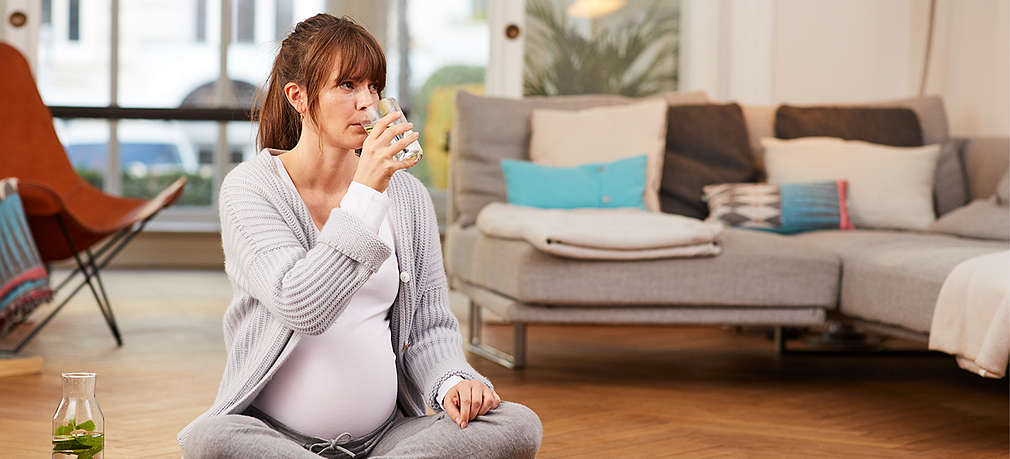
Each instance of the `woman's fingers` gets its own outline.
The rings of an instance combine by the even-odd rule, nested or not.
[[[393,112],[386,115],[376,121],[368,135],[368,137],[377,138],[385,133],[389,124],[403,116],[401,111]],[[384,143],[388,143],[388,141]]]
[[[494,408],[496,404],[494,395],[492,390],[485,387],[482,391],[482,404],[480,408],[479,415],[483,416],[489,411]]]
[[[403,136],[403,138],[396,142],[391,145],[390,148],[392,151],[391,157],[397,153],[407,148],[411,143],[415,141],[419,138],[419,134],[416,132],[411,132]]]
[[[477,417],[480,413],[481,408],[483,404],[483,394],[482,385],[478,384],[470,384],[471,398],[470,416],[467,421],[471,420]],[[464,427],[467,425],[464,422]]]
[[[471,406],[471,399],[472,395],[469,386],[462,382],[459,386],[462,386],[459,391],[459,400],[460,412],[459,423],[461,428],[465,427],[467,423],[471,418],[470,416]]]
[[[494,405],[492,409],[496,408],[500,405],[502,400],[500,396],[498,395],[496,391],[492,390],[492,392],[494,399]]]
[[[408,159],[399,161],[394,165],[394,170],[407,169],[417,164],[420,160],[419,156],[415,155]]]
[[[400,123],[389,126],[381,135],[376,138],[377,145],[389,145],[397,135],[403,134],[413,128],[413,124],[408,122],[406,123]]]
[[[455,386],[447,392],[444,400],[443,401],[443,407],[452,420],[458,424],[460,424],[461,418],[461,414],[459,408],[459,395],[458,386]]]

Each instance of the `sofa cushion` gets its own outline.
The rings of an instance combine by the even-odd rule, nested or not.
[[[720,222],[728,226],[788,234],[821,229],[853,229],[848,217],[846,197],[848,183],[843,180],[813,183],[797,183],[778,185],[765,183],[719,184],[704,187],[705,195],[710,211],[708,222]]]
[[[541,165],[526,161],[502,160],[502,166],[506,182],[508,203],[517,205],[549,209],[612,208],[632,207],[644,210],[643,193],[646,187],[647,158],[644,154],[607,163],[594,163],[571,167],[554,167]]]
[[[759,166],[751,149],[741,108],[738,104],[670,106],[667,110],[666,151],[664,159],[660,199],[663,212],[678,214],[696,218],[705,218],[708,214],[708,207],[702,200],[704,186],[712,184],[750,182],[757,181],[759,174]]]
[[[775,125],[775,134],[777,138],[788,139],[807,137],[834,137],[849,140],[860,140],[873,143],[892,146],[923,146],[923,136],[918,118],[913,110],[905,108],[813,106],[805,107],[781,105],[776,112]]]
[[[645,101],[610,107],[599,107],[576,111],[566,110],[537,109],[533,111],[531,123],[530,158],[536,164],[561,167],[578,166],[593,163],[606,163],[642,155],[647,156],[646,182],[643,197],[647,209],[654,212],[660,212],[659,195],[665,142],[667,105],[665,100],[654,98]]]
[[[835,307],[838,292],[839,260],[836,254],[820,249],[796,250],[800,245],[789,237],[769,233],[729,228],[721,234],[723,253],[714,257],[624,261],[595,261],[560,258],[541,252],[526,242],[486,237],[474,226],[463,228],[453,224],[447,236],[447,262],[450,275],[526,303],[537,304],[612,306],[672,305],[773,307]]]
[[[931,323],[933,309],[941,287],[946,277],[957,264],[975,256],[1010,249],[1010,243],[965,239],[942,235],[906,232],[865,230],[845,231],[828,230],[799,234],[792,237],[815,248],[832,251],[842,258],[842,281],[840,303],[840,311],[844,314],[867,320],[900,326],[918,332],[928,332]]]
[[[480,96],[461,91],[456,96],[456,111],[450,144],[450,205],[449,220],[467,225],[473,224],[480,209],[489,202],[506,202],[506,188],[500,164],[500,159],[529,160],[529,146],[531,133],[530,122],[532,111],[538,108],[573,110],[628,103],[640,100],[614,95],[594,95],[515,99]],[[666,93],[654,97],[663,97],[668,104],[705,103],[708,99],[704,91]]]
[[[901,107],[910,109],[916,113],[922,132],[924,144],[935,144],[945,142],[949,137],[949,129],[945,109],[942,98],[936,95],[887,100],[862,104],[855,104],[855,106],[882,107]]]
[[[931,232],[943,233],[965,237],[994,240],[1010,241],[1010,207],[998,203],[997,196],[986,199],[978,199],[941,217],[931,224],[929,228]]]
[[[824,137],[809,137],[790,140],[764,139],[769,182],[779,184],[846,179],[849,183],[849,213],[855,228],[880,228],[925,230],[935,219],[932,190],[940,144],[917,147],[896,147]]]
[[[966,175],[961,156],[961,152],[965,143],[964,139],[949,139],[942,144],[937,162],[933,185],[934,199],[934,209],[937,216],[941,216],[962,206],[969,202],[969,194]]]

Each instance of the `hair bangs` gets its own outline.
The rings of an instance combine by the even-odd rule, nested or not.
[[[362,33],[351,28],[346,34],[339,34],[334,41],[334,57],[338,62],[338,82],[347,81],[368,81],[377,86],[379,93],[384,89],[386,82],[386,64],[384,55],[378,44],[371,35]]]

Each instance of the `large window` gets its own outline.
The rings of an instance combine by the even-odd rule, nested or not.
[[[216,229],[216,191],[221,179],[233,165],[254,155],[255,124],[245,121],[257,95],[268,74],[278,42],[296,21],[325,10],[325,0],[44,0],[38,52],[38,86],[45,103],[54,108],[56,131],[78,173],[91,183],[111,193],[146,199],[182,175],[188,178],[186,190],[178,204],[167,210],[152,226],[177,229],[205,230]],[[87,115],[77,115],[76,107],[87,107]]]

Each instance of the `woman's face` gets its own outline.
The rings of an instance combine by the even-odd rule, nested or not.
[[[321,140],[327,145],[344,149],[357,149],[361,147],[367,135],[361,124],[368,122],[367,107],[375,105],[380,98],[376,85],[368,80],[351,81],[347,80],[340,81],[339,57],[338,58],[330,75],[319,92],[317,117],[315,125]]]

